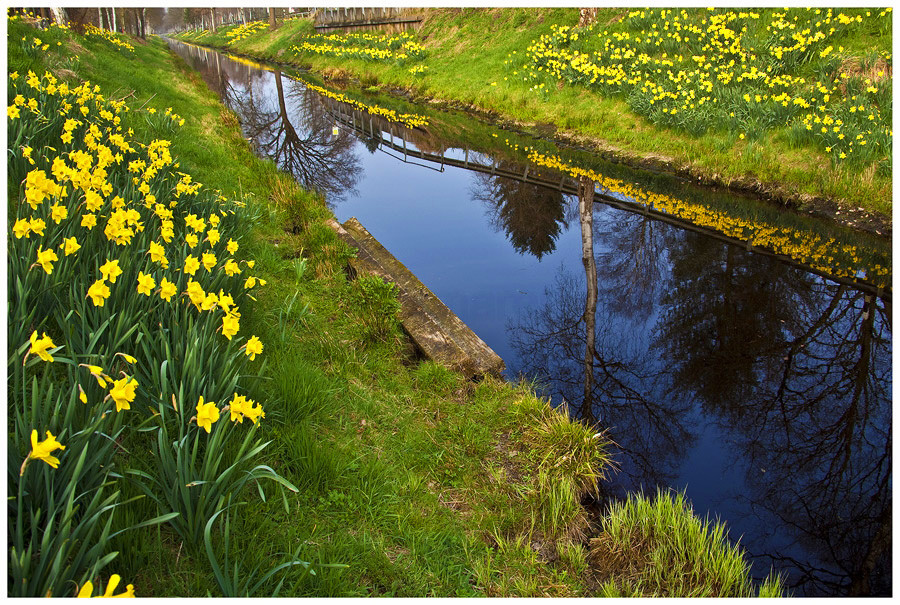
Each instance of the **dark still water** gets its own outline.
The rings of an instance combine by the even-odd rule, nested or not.
[[[890,243],[805,217],[788,215],[759,202],[692,186],[664,175],[628,169],[585,153],[499,129],[458,114],[440,113],[383,96],[324,89],[307,74],[286,74],[173,41],[172,45],[239,115],[245,133],[260,154],[270,157],[304,184],[322,191],[340,221],[354,216],[506,361],[508,377],[535,380],[548,397],[580,417],[610,429],[620,469],[604,487],[614,498],[639,489],[652,493],[658,485],[685,491],[697,514],[725,520],[732,538],[746,549],[759,579],[773,568],[784,573],[793,595],[891,595],[892,504]],[[406,126],[391,119],[403,113],[423,116],[428,125]]]

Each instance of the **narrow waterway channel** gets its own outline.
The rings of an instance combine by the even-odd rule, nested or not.
[[[309,75],[279,71],[172,40],[171,45],[238,114],[245,134],[260,154],[271,158],[305,185],[321,191],[340,222],[354,216],[505,360],[508,377],[535,380],[544,393],[576,415],[610,429],[619,469],[604,486],[611,498],[660,486],[685,491],[697,514],[726,521],[731,538],[748,550],[755,578],[781,570],[793,595],[891,595],[892,574],[891,333],[890,242],[807,217],[791,215],[754,200],[692,186],[677,179],[606,162],[590,154],[502,130],[460,114],[439,112],[362,91],[324,95]],[[426,116],[426,126],[404,126],[362,105]]]

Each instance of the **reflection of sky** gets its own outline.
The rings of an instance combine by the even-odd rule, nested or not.
[[[363,157],[365,176],[357,186],[360,195],[336,206],[335,213],[341,222],[354,215],[369,231],[506,361],[508,370],[512,370],[515,365],[507,339],[506,318],[515,316],[528,306],[537,306],[543,300],[545,284],[552,283],[560,262],[580,264],[580,232],[577,225],[560,234],[556,250],[539,261],[533,256],[520,254],[511,247],[505,233],[486,228],[485,207],[470,196],[474,173],[453,167],[446,167],[443,173],[416,167],[408,170],[401,161],[379,152],[370,155],[360,144],[358,152]]]
[[[556,238],[556,248],[541,259],[515,251],[504,231],[490,227],[486,205],[472,196],[476,173],[448,166],[441,172],[407,164],[380,151],[372,153],[359,141],[352,151],[360,160],[362,169],[356,188],[358,194],[335,204],[334,211],[340,222],[354,216],[393,254],[506,361],[508,375],[515,376],[524,361],[517,359],[507,327],[560,294],[552,291],[560,272],[571,275],[571,292],[562,293],[584,303],[585,279],[581,256],[581,235],[577,217]],[[737,448],[747,427],[727,426],[722,418],[704,415],[697,404],[680,419],[696,439],[682,456],[661,457],[660,466],[670,467],[674,477],[669,486],[686,492],[697,514],[727,520],[732,538],[760,553],[786,546],[788,531],[753,500],[753,482],[791,487],[791,477],[775,476],[771,469],[750,467],[750,457]],[[673,361],[665,358],[664,348],[650,345],[665,308],[662,298],[672,282],[675,262],[690,263],[691,248],[678,249],[677,243],[700,241],[671,226],[657,223],[653,226],[662,245],[653,251],[660,282],[648,302],[653,308],[632,318],[610,315],[603,296],[616,296],[616,284],[601,281],[598,308],[598,334],[602,333],[607,347],[639,347],[639,364],[648,374],[663,375]],[[737,251],[736,270],[783,280],[786,289],[808,281],[823,293],[798,317],[815,317],[828,303],[822,281],[796,269],[787,270],[776,261]],[[594,215],[594,252],[601,275],[605,254],[623,254],[613,248],[614,235],[623,233],[626,213],[597,203]],[[647,398],[662,404],[691,403],[692,393],[668,379],[639,386]],[[273,75],[267,73],[254,83],[254,96],[274,111],[277,104]],[[830,327],[834,336],[846,333],[859,316],[849,313]],[[772,390],[772,377],[764,377],[765,361],[752,368],[765,385],[758,391]],[[289,115],[301,125],[301,107],[288,96]],[[721,243],[705,250],[710,263],[720,262]],[[878,402],[888,410],[884,417],[870,419],[880,428],[890,424],[889,402]],[[577,201],[568,196],[566,217],[572,218]],[[801,559],[815,557],[796,548],[788,551]],[[878,323],[879,328],[890,343],[889,325]],[[709,265],[700,272],[707,278],[717,274]],[[785,325],[783,335],[806,327]],[[768,572],[768,561],[755,572],[761,576]],[[791,303],[790,296],[779,298],[773,295],[770,300]],[[285,79],[285,93],[298,84]],[[454,149],[449,155],[462,160],[464,153]],[[238,66],[237,71],[247,79],[246,66]],[[629,430],[642,430],[642,426],[628,426]]]

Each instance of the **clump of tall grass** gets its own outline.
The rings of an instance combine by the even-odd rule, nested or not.
[[[582,540],[589,523],[580,502],[586,496],[597,496],[598,483],[612,465],[608,439],[585,424],[570,418],[565,410],[554,409],[547,402],[535,397],[523,397],[516,406],[516,414],[527,428],[525,439],[534,444],[533,452],[538,452],[537,469],[533,488],[525,495],[531,506],[531,523],[533,528],[541,531],[545,539]]]
[[[698,519],[683,494],[658,490],[655,498],[651,499],[641,494],[631,496],[624,502],[614,504],[603,519],[601,534],[590,542],[590,562],[607,577],[600,589],[601,596],[614,597],[628,596],[657,597],[766,597],[782,596],[781,577],[770,575],[757,591],[750,579],[748,565],[739,546],[728,542],[724,523]]]

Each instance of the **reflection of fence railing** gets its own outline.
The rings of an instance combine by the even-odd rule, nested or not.
[[[470,160],[470,149],[463,149],[463,159],[449,157],[443,154],[422,151],[409,146],[402,134],[403,128],[390,123],[383,124],[367,113],[349,107],[344,104],[330,100],[326,105],[330,114],[335,121],[372,140],[376,140],[380,146],[403,154],[402,162],[412,158],[439,164],[442,170],[447,165],[560,191],[570,195],[579,195],[579,181],[562,172],[549,176],[545,173],[535,171],[533,166],[526,164],[520,171],[498,166],[495,159],[490,165]],[[634,213],[704,235],[732,245],[738,246],[754,253],[774,258],[835,282],[850,286],[888,301],[891,301],[891,292],[872,284],[833,274],[811,266],[787,255],[754,245],[749,241],[725,235],[711,228],[695,224],[685,219],[658,210],[649,205],[614,195],[614,191],[603,188],[595,191],[595,199],[615,208]],[[482,155],[472,151],[472,155]]]
[[[417,23],[421,21],[420,17],[410,13],[408,9],[401,7],[344,7],[340,8],[321,8],[316,11],[315,28],[364,26],[403,23]]]

